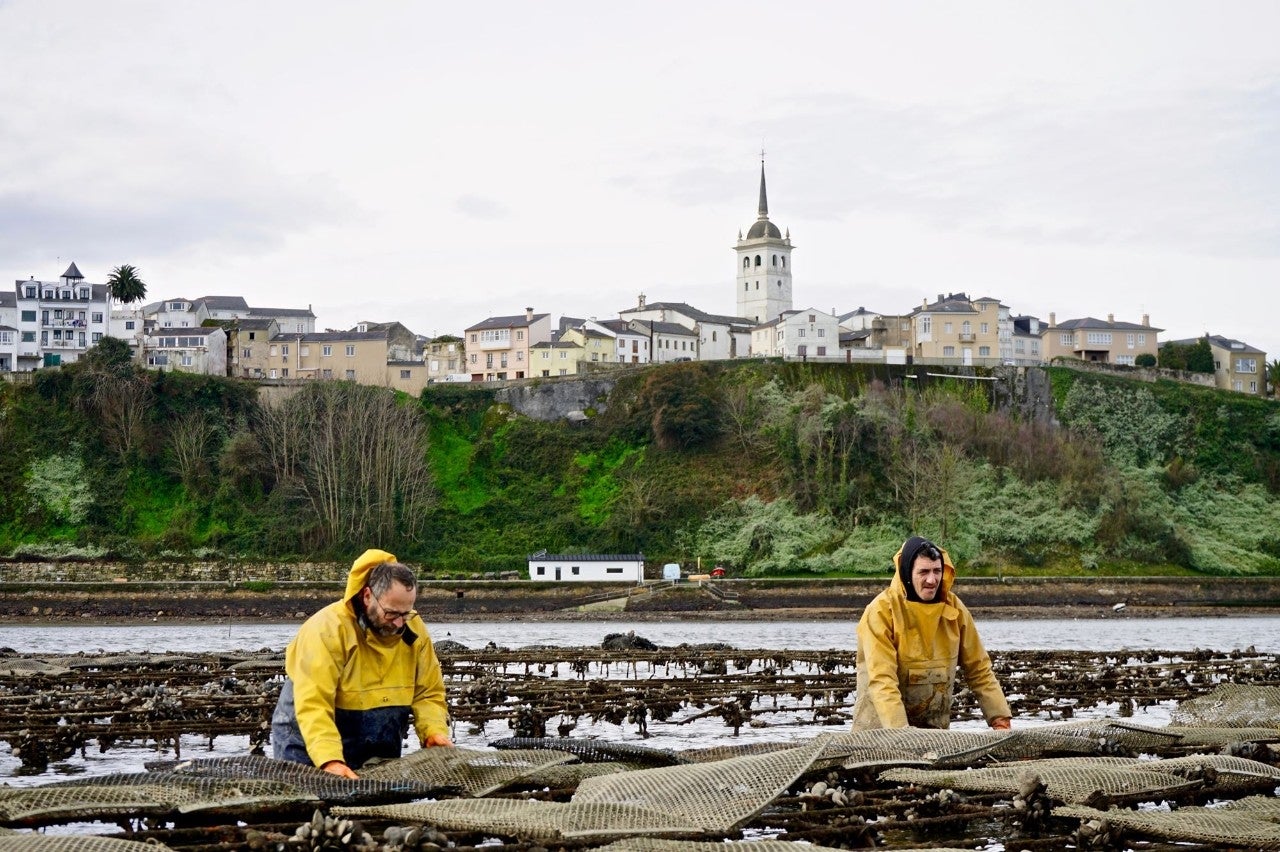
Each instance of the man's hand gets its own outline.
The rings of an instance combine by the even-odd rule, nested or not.
[[[324,764],[321,768],[325,772],[353,780],[358,780],[359,776],[344,762],[340,760],[333,760]]]
[[[1011,721],[1010,717],[996,717],[990,721],[989,726],[995,730],[1011,730]]]
[[[451,739],[445,734],[429,734],[423,747],[435,747],[439,746],[450,747],[454,746]]]

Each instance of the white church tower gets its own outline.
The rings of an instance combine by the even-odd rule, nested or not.
[[[737,282],[736,315],[762,323],[775,319],[782,313],[792,309],[791,241],[789,231],[784,237],[777,226],[769,221],[764,166],[762,159],[757,220],[750,228],[744,239],[740,230],[735,248],[737,257]]]

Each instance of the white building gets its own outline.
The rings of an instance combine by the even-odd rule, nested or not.
[[[201,326],[207,319],[224,321],[246,319],[275,320],[282,334],[309,334],[315,332],[315,316],[310,307],[304,309],[260,307],[251,307],[242,296],[205,296],[195,299],[176,297],[148,304],[141,309],[144,319],[154,322],[156,328],[193,328]]]
[[[632,329],[629,323],[621,319],[600,321],[599,324],[613,333],[616,339],[616,354],[618,363],[649,363],[651,359],[648,334]]]
[[[692,360],[721,360],[747,356],[750,343],[750,329],[756,322],[745,318],[711,314],[681,302],[663,302],[647,303],[645,295],[640,293],[636,306],[618,312],[620,317],[627,324],[639,320],[659,324],[681,325],[692,334],[696,342],[694,350],[664,357],[655,346],[651,348],[653,362],[671,361],[674,357],[688,357]]]
[[[208,375],[227,375],[227,339],[225,330],[219,326],[193,328],[160,328],[143,337],[144,362],[147,367],[153,369],[185,372]]]
[[[792,308],[792,288],[791,253],[793,248],[788,229],[786,236],[769,220],[764,165],[762,160],[757,220],[748,230],[745,239],[740,230],[735,249],[737,262],[736,293],[736,314],[757,324],[771,321]]]
[[[549,554],[544,550],[528,557],[529,579],[537,581],[585,582],[615,581],[641,583],[644,579],[644,554],[609,555],[605,554],[575,554],[563,555]]]
[[[15,338],[10,345],[3,344],[4,335],[0,332],[0,350],[9,352],[8,371],[29,371],[40,367],[72,363],[107,334],[110,308],[110,295],[108,285],[86,283],[74,261],[57,281],[17,280],[13,292],[0,299],[0,326],[6,327]]]
[[[752,331],[752,354],[767,357],[779,357],[802,360],[842,360],[846,358],[840,348],[840,325],[837,316],[812,308],[802,310],[789,310],[773,320],[755,327]]]

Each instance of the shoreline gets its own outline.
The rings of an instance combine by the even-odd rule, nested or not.
[[[742,611],[655,612],[549,611],[450,613],[419,612],[428,627],[458,623],[508,622],[515,618],[530,622],[578,622],[663,624],[686,621],[729,622],[807,622],[856,623],[862,609],[773,608]],[[1280,617],[1280,610],[1272,607],[1157,607],[1127,606],[1118,612],[1110,607],[1079,607],[1020,606],[1016,607],[969,607],[975,621],[1001,621],[1078,620],[1082,621],[1127,620],[1155,621],[1178,618],[1229,619],[1243,617]],[[84,625],[126,626],[144,624],[179,626],[184,624],[244,626],[299,624],[312,613],[291,617],[228,617],[194,614],[53,616],[41,614],[0,614],[0,626],[53,627],[69,628]]]

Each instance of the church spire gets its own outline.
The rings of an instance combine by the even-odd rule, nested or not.
[[[764,161],[762,156],[758,210],[758,219],[764,220],[768,220],[768,210],[765,173]]]

